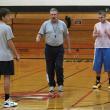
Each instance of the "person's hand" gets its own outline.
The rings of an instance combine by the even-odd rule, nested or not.
[[[15,58],[18,62],[20,59],[20,55],[18,53],[15,57]]]
[[[36,42],[40,42],[40,37],[36,37]]]

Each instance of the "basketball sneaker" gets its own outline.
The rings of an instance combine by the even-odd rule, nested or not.
[[[49,94],[50,96],[54,94],[54,88],[55,87],[51,86],[49,88]]]
[[[95,83],[97,84],[93,85],[93,89],[96,89],[101,88],[101,84],[99,83]]]
[[[3,106],[7,108],[10,107],[15,107],[19,104],[15,102],[10,99],[9,99],[5,101],[4,100],[4,105]]]
[[[58,92],[63,92],[64,90],[63,89],[63,85],[59,85],[58,88]]]

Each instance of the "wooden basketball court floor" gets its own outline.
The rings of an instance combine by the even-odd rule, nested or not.
[[[11,87],[12,97],[15,101],[19,103],[18,107],[12,108],[3,108],[2,104],[3,100],[3,77],[1,77],[0,86],[0,110],[110,110],[110,92],[107,87],[108,85],[107,80],[107,76],[102,70],[102,80],[101,78],[102,84],[102,88],[97,90],[92,90],[92,86],[95,82],[95,74],[92,70],[92,62],[64,62],[64,77],[65,75],[64,82],[64,93],[59,97],[50,98],[48,94],[48,86],[46,78],[45,65],[45,60],[43,59],[22,59],[18,62],[15,61],[15,66],[16,74],[15,76],[11,78]],[[57,86],[55,89],[57,93]]]

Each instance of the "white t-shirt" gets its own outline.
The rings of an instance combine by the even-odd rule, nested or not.
[[[106,30],[110,32],[110,22],[106,21],[105,23],[101,23],[101,22],[95,24],[95,27],[97,31],[101,33],[100,36],[97,37],[95,41],[95,48],[110,48],[110,37],[105,33],[105,29]]]
[[[0,61],[8,61],[13,60],[13,54],[11,50],[8,45],[8,42],[6,42],[14,37],[10,26],[4,23],[0,23]]]

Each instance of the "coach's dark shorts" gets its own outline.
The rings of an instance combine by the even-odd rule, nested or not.
[[[12,60],[10,61],[0,61],[0,75],[14,75],[14,61]]]

